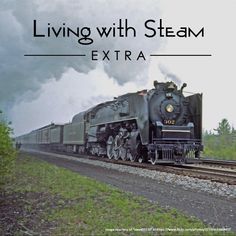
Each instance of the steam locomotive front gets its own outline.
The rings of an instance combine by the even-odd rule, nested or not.
[[[155,89],[151,90],[148,95],[149,103],[150,132],[150,144],[148,147],[149,160],[154,164],[161,162],[171,162],[180,163],[185,162],[187,157],[199,155],[200,146],[196,139],[194,132],[195,125],[190,116],[189,107],[190,101],[183,94],[183,90],[186,85],[185,83],[179,90],[173,82],[159,83],[155,81],[154,83]]]

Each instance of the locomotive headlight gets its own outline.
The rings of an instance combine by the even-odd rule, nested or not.
[[[174,108],[173,105],[169,104],[166,106],[166,111],[170,113],[173,112]]]

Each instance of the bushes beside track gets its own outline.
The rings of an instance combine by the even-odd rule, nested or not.
[[[236,160],[236,141],[234,141],[234,139],[231,135],[223,136],[215,135],[211,134],[211,135],[204,136],[204,156],[207,157],[220,159],[231,160]]]
[[[12,171],[15,161],[16,152],[13,146],[12,140],[10,136],[12,129],[8,126],[10,125],[0,117],[0,187],[5,183],[6,179]],[[1,112],[0,110],[0,114],[1,116]]]
[[[214,132],[209,131],[205,131],[203,134],[204,150],[204,156],[207,157],[221,159],[232,160],[236,160],[236,130],[232,127],[230,125],[227,119],[222,119],[222,121],[221,121],[216,129],[214,129]]]

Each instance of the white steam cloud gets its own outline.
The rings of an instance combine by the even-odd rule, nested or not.
[[[33,100],[25,100],[13,106],[9,113],[10,113],[11,120],[14,126],[14,131],[16,135],[25,133],[48,124],[52,122],[57,123],[65,123],[72,120],[72,117],[79,112],[86,110],[99,103],[111,100],[116,96],[129,92],[134,92],[138,90],[135,83],[129,82],[122,86],[119,85],[116,80],[109,78],[105,72],[102,66],[98,65],[97,69],[92,70],[87,74],[79,73],[73,69],[70,69],[65,72],[60,80],[52,79],[43,84],[40,90],[40,96]]]
[[[168,70],[167,67],[162,64],[158,64],[160,65],[158,66],[161,73],[163,74],[164,78],[166,81],[171,80],[177,84],[179,87],[181,84],[182,83],[180,78],[178,78],[178,76]]]
[[[133,0],[128,1],[124,0],[115,1],[105,0],[57,0],[53,1],[43,0],[4,0],[1,1],[0,18],[0,70],[1,74],[0,79],[0,108],[8,112],[14,106],[16,102],[26,101],[31,101],[39,96],[42,84],[53,78],[57,80],[70,68],[85,74],[97,67],[97,64],[88,57],[77,58],[71,57],[56,58],[34,57],[24,57],[24,54],[31,53],[85,53],[89,54],[92,49],[99,50],[130,50],[136,53],[143,49],[147,54],[159,49],[160,43],[157,39],[148,39],[144,37],[144,22],[148,19],[155,19],[159,18],[158,3],[154,0],[141,1]],[[130,25],[137,29],[137,38],[121,38],[101,39],[95,34],[90,35],[94,38],[94,44],[87,46],[82,46],[77,43],[77,37],[67,38],[33,38],[33,20],[37,18],[39,31],[47,29],[48,23],[56,27],[60,27],[64,23],[71,28],[82,27],[86,26],[94,29],[98,26],[112,26],[112,23],[117,23],[119,19],[123,19],[127,18]],[[143,85],[148,78],[148,59],[146,63],[133,61],[129,62],[115,61],[108,62],[103,65],[104,70],[110,78],[114,78],[118,84],[122,85],[128,81],[133,81]]]

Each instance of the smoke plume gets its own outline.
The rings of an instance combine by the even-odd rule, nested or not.
[[[178,78],[178,76],[173,73],[169,72],[169,70],[164,65],[160,64],[159,63],[159,67],[158,65],[160,71],[163,75],[165,80],[167,81],[171,79],[174,83],[175,82],[179,87],[181,84],[182,83],[180,78]]]
[[[97,64],[88,57],[77,58],[71,57],[53,58],[39,57],[24,57],[24,54],[31,53],[85,53],[89,54],[91,49],[106,50],[123,50],[127,49],[136,52],[143,49],[147,54],[158,49],[160,43],[155,39],[148,39],[143,36],[144,32],[144,21],[151,18],[158,19],[158,14],[157,1],[153,0],[142,1],[132,0],[129,1],[125,0],[114,1],[106,0],[57,0],[53,1],[43,0],[3,0],[1,4],[0,17],[0,51],[1,55],[0,62],[0,108],[4,110],[9,110],[16,102],[31,101],[39,96],[42,84],[52,79],[60,79],[65,72],[70,68],[85,74],[97,67]],[[136,38],[127,39],[121,38],[102,39],[93,34],[94,44],[87,46],[82,46],[77,43],[76,38],[33,38],[33,20],[37,19],[40,24],[38,27],[39,31],[47,28],[48,22],[58,28],[64,23],[72,28],[88,26],[93,29],[98,26],[112,26],[112,22],[117,23],[120,18],[129,19],[129,24],[137,29],[138,34]],[[104,63],[103,67],[108,76],[114,78],[121,85],[129,81],[135,81],[142,84],[147,80],[148,69],[147,65],[148,59],[146,63],[133,61],[125,63],[113,61]]]

